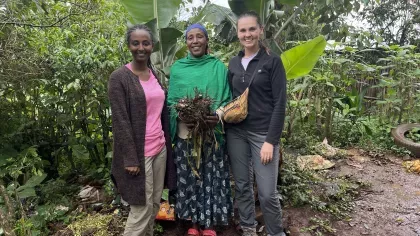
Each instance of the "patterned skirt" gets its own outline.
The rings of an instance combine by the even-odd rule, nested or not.
[[[178,218],[191,221],[207,228],[218,225],[228,225],[228,221],[233,215],[231,190],[230,185],[228,157],[225,154],[225,145],[221,145],[217,150],[211,143],[205,143],[202,148],[201,163],[200,167],[198,171],[199,179],[189,165],[188,158],[192,164],[194,159],[190,157],[192,150],[192,142],[178,138],[174,151],[176,156],[175,161],[177,168],[177,181],[176,202],[175,211]]]

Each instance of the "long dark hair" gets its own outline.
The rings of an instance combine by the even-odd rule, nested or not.
[[[137,30],[144,30],[148,32],[152,41],[152,45],[154,45],[154,36],[152,32],[149,27],[143,24],[137,24],[127,29],[126,34],[126,42],[128,46],[130,43],[131,33]],[[155,76],[156,77],[157,75],[155,71],[154,67],[151,61],[151,60],[150,56],[147,62],[147,66],[152,72]]]
[[[241,13],[238,18],[237,22],[242,18],[248,17],[252,17],[255,18],[257,23],[260,28],[264,28],[264,27],[261,20],[260,16],[254,11],[247,11],[242,13]],[[270,50],[265,44],[263,40],[259,39],[259,43],[260,47],[261,47],[268,53],[266,54],[270,54]],[[237,24],[238,27],[238,23]]]

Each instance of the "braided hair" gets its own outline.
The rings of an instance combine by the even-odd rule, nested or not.
[[[261,20],[260,16],[254,11],[248,11],[241,13],[238,18],[238,23],[239,19],[247,17],[251,17],[255,18],[257,23],[260,28],[262,28],[264,27]],[[261,47],[265,50],[267,54],[270,54],[270,50],[260,38],[259,43],[260,47]]]
[[[152,45],[154,45],[154,39],[153,34],[150,28],[147,26],[143,24],[137,24],[127,29],[126,34],[126,42],[128,46],[130,43],[131,33],[132,33],[137,30],[144,30],[149,33],[150,37],[152,41]],[[154,67],[151,61],[151,60],[150,56],[147,62],[147,66],[152,72],[155,76],[157,75],[155,71]]]

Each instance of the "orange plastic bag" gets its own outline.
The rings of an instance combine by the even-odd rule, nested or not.
[[[164,201],[160,203],[160,208],[156,217],[157,220],[164,220],[171,221],[175,221],[175,218],[174,205],[170,205],[168,201]]]

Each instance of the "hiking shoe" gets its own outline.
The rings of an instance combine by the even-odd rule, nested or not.
[[[254,228],[242,227],[242,232],[243,230],[242,236],[258,236],[256,232],[256,228]]]

